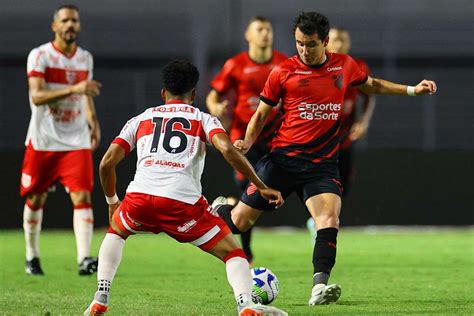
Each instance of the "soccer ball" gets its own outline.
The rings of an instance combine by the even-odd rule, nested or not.
[[[258,303],[266,305],[274,301],[278,295],[279,291],[279,282],[275,274],[271,270],[262,267],[258,267],[251,270],[253,281],[252,298],[254,303]]]

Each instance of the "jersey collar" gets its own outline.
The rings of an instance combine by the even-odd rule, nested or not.
[[[66,58],[71,59],[74,57],[77,51],[77,43],[74,50],[70,55],[67,54],[54,44],[54,41],[51,41],[52,47],[58,52],[65,56]]]
[[[327,64],[328,63],[330,58],[330,55],[326,50],[325,55],[326,53],[326,59],[323,63],[316,65],[308,65],[303,62],[298,53],[297,55],[299,62],[301,62],[304,66],[315,69],[320,68]]]
[[[166,104],[188,104],[182,100],[170,100],[165,103]]]

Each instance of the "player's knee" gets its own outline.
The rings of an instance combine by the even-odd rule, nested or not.
[[[256,223],[246,216],[232,216],[232,220],[234,224],[238,229],[241,232],[245,232],[249,230],[253,225],[254,223]]]
[[[339,226],[339,218],[338,214],[334,213],[325,213],[318,216],[317,216],[315,221],[318,229],[331,228],[338,228]]]
[[[223,257],[221,258],[224,263],[226,263],[230,260],[234,258],[240,258],[245,260],[246,262],[247,260],[247,258],[244,252],[241,248],[236,248],[225,253]]]
[[[113,234],[114,234],[124,239],[125,240],[131,235],[126,233],[125,233],[116,228],[114,230],[114,226],[112,223],[109,227],[107,232]]]
[[[29,195],[26,199],[26,202],[28,206],[32,209],[36,210],[42,208],[43,208],[44,205],[46,200],[47,194],[45,191],[44,193],[34,194]]]
[[[76,205],[91,204],[91,193],[87,191],[78,191],[76,192],[71,192],[71,194],[70,194],[73,205]]]

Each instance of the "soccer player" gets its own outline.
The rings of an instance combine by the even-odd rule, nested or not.
[[[328,285],[329,275],[335,263],[337,238],[342,189],[338,171],[337,160],[342,106],[347,87],[351,85],[356,87],[366,94],[407,95],[414,96],[436,93],[436,84],[432,81],[424,80],[415,86],[408,86],[370,77],[363,71],[349,55],[326,52],[328,42],[329,22],[326,17],[316,12],[303,12],[295,19],[294,34],[298,54],[285,61],[273,70],[266,82],[257,111],[251,119],[244,139],[236,141],[233,145],[245,152],[251,147],[260,133],[273,107],[277,105],[280,99],[285,113],[282,124],[273,140],[271,153],[260,160],[258,174],[265,183],[281,191],[284,198],[295,191],[309,210],[318,230],[312,259],[314,272],[312,293],[308,302],[311,306],[336,302],[341,295],[341,287],[336,284]],[[269,211],[276,208],[261,197],[254,184],[250,184],[235,207],[228,205],[221,205],[215,208],[234,233],[245,231],[256,222],[263,211]]]
[[[97,259],[89,256],[93,230],[93,212],[91,204],[91,194],[93,187],[93,170],[92,151],[98,146],[100,139],[100,129],[94,106],[93,97],[99,95],[101,84],[93,79],[93,60],[91,54],[77,45],[76,40],[81,28],[78,8],[69,4],[59,7],[54,13],[52,27],[55,37],[53,41],[33,49],[28,56],[27,69],[30,106],[32,112],[25,144],[26,148],[22,168],[20,194],[26,198],[23,216],[23,223],[26,245],[26,273],[30,275],[44,275],[40,262],[39,239],[43,215],[43,208],[50,188],[58,181],[64,185],[69,193],[74,207],[73,224],[77,249],[77,259],[80,275],[92,274],[97,268]]]
[[[211,82],[212,89],[208,95],[206,101],[209,112],[220,119],[226,125],[229,118],[228,100],[223,100],[223,96],[232,90],[235,95],[235,105],[232,110],[229,135],[232,142],[244,137],[247,126],[259,103],[259,97],[268,76],[274,67],[287,59],[287,56],[272,48],[273,40],[273,33],[272,26],[269,20],[261,16],[255,16],[249,22],[245,33],[245,37],[248,43],[248,51],[242,52],[226,61],[222,69]],[[281,113],[279,107],[274,107],[270,114],[266,124],[253,147],[245,154],[254,168],[257,162],[270,150],[270,142],[281,122]],[[251,229],[241,235],[242,245],[249,262],[253,262],[253,255],[250,247],[251,237]],[[248,180],[240,173],[236,171],[233,176],[241,194],[248,184]]]
[[[271,205],[278,206],[283,203],[281,193],[266,186],[258,177],[248,160],[233,146],[218,119],[192,106],[195,96],[195,87],[199,77],[198,69],[188,62],[179,60],[169,63],[163,70],[162,76],[164,88],[161,92],[165,104],[157,107],[152,107],[128,121],[118,136],[112,143],[102,160],[100,166],[100,179],[109,206],[110,226],[99,251],[98,288],[93,300],[84,315],[102,315],[108,308],[110,287],[121,259],[126,237],[139,232],[165,233],[180,242],[190,243],[215,256],[225,262],[228,281],[233,289],[240,315],[288,315],[277,308],[253,305],[251,298],[252,279],[247,260],[243,251],[225,223],[213,210],[202,195],[200,179],[204,166],[206,143],[212,143],[230,164],[241,172],[255,184],[256,188]],[[116,196],[116,179],[115,166],[136,147],[138,160],[136,173],[122,202]]]

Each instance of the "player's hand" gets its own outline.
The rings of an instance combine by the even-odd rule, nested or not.
[[[72,86],[72,92],[75,94],[85,94],[94,97],[100,95],[100,89],[102,86],[100,82],[93,80],[84,80]]]
[[[415,86],[415,91],[416,95],[424,95],[428,94],[431,95],[435,93],[436,93],[437,89],[436,83],[433,81],[428,80],[424,79],[426,80],[422,80],[419,84]]]
[[[121,203],[120,199],[117,203],[109,205],[109,223],[111,223],[113,215],[118,208],[121,204]]]
[[[274,204],[276,209],[277,208],[283,205],[284,201],[284,200],[280,192],[276,190],[267,187],[263,189],[259,189],[259,191],[261,195],[264,199],[268,200],[270,204]]]
[[[92,128],[91,131],[91,147],[92,151],[94,151],[98,148],[101,138],[101,133],[99,128]]]
[[[234,142],[233,146],[244,154],[246,154],[250,148],[251,146],[246,143],[245,140],[244,140],[239,139]]]
[[[219,118],[221,118],[228,113],[228,106],[229,102],[227,100],[223,100],[225,101],[215,103],[214,108],[214,110],[212,114],[213,115]]]
[[[361,122],[355,122],[352,127],[350,131],[349,137],[351,141],[355,141],[365,136],[367,132],[368,129],[368,125]]]

